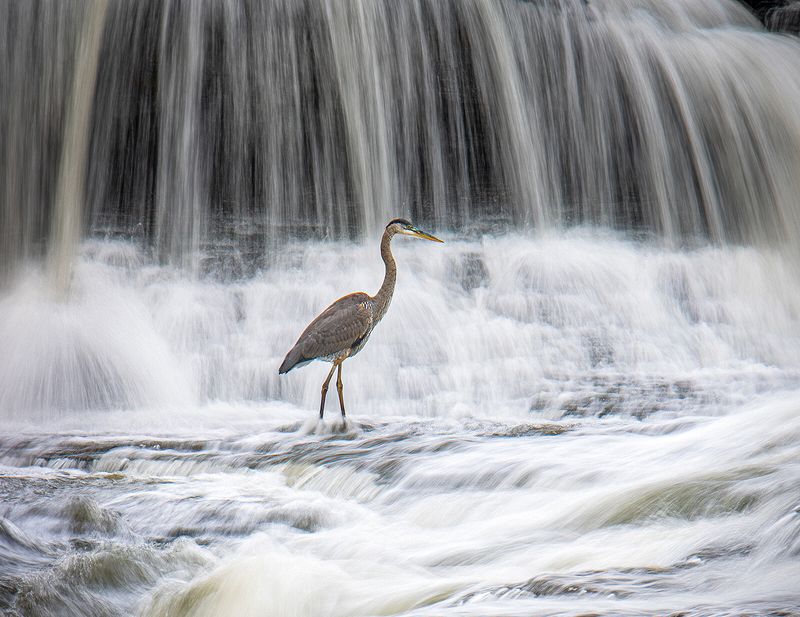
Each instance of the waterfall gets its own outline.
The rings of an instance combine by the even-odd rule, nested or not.
[[[791,242],[797,237],[800,182],[799,42],[767,33],[744,8],[730,0],[660,2],[653,0],[554,0],[546,1],[466,0],[389,2],[175,0],[162,2],[111,3],[104,21],[99,59],[82,52],[97,12],[89,3],[6,2],[0,8],[6,52],[0,73],[3,83],[0,227],[4,266],[41,252],[59,211],[62,165],[74,165],[84,211],[84,233],[137,238],[163,261],[195,271],[222,246],[269,263],[273,244],[286,238],[371,238],[388,217],[404,215],[438,228],[513,228],[550,229],[588,224],[663,237],[675,246],[705,238],[717,243],[771,244]],[[86,119],[88,146],[82,153],[69,150],[78,117]]]
[[[463,403],[465,382],[473,402],[497,390],[473,391],[484,375],[462,358],[480,357],[498,362],[487,375],[518,403],[527,395],[514,384],[552,379],[557,369],[523,360],[537,342],[559,346],[577,373],[528,407],[563,405],[564,392],[608,364],[624,383],[633,372],[684,374],[709,363],[735,372],[738,361],[793,368],[797,354],[775,342],[794,340],[795,287],[788,264],[796,261],[800,194],[800,41],[767,33],[743,7],[729,0],[657,2],[653,0],[431,1],[220,0],[111,3],[97,2],[11,2],[0,5],[6,53],[0,71],[3,83],[0,229],[3,273],[22,272],[0,301],[5,318],[0,339],[13,354],[0,362],[4,408],[18,410],[154,406],[160,401],[283,398],[311,403],[317,388],[310,376],[279,382],[270,368],[298,328],[327,301],[355,285],[370,291],[381,273],[371,268],[371,242],[355,250],[335,241],[373,239],[386,220],[401,214],[467,244],[455,254],[431,255],[430,269],[416,270],[431,282],[429,313],[418,315],[413,327],[436,340],[455,301],[482,337],[465,339],[453,331],[423,363],[436,367],[435,376],[391,382],[399,367],[373,358],[378,392],[354,384],[356,398],[381,406],[379,394],[391,391],[419,413],[439,415]],[[544,253],[533,266],[525,256],[513,277],[495,265],[507,249],[478,240],[484,232],[529,233],[534,229],[540,245],[573,252],[578,264],[594,251],[609,256],[609,262],[569,270],[560,281]],[[71,302],[55,309],[26,264],[47,253],[50,286],[65,291],[80,238],[84,240]],[[744,254],[753,256],[754,294],[770,306],[770,324],[749,313],[756,304],[728,280]],[[629,273],[620,253],[649,264],[646,246],[611,250],[600,239],[610,232],[666,251],[647,272]],[[615,302],[621,294],[634,305],[679,305],[680,312],[653,325]],[[500,323],[481,324],[481,314],[517,321],[521,332],[540,321],[520,350]],[[695,253],[679,268],[680,250],[720,248],[716,275]],[[414,309],[406,307],[384,328],[397,345]],[[584,245],[551,239],[575,227],[593,228]],[[508,374],[499,367],[512,356],[528,368]],[[635,332],[649,352],[632,349],[623,332]],[[339,268],[331,272],[308,251],[318,251]],[[567,307],[586,321],[582,325],[563,314]],[[473,281],[452,289],[452,276]],[[726,332],[728,322],[742,330],[736,337]],[[785,283],[757,287],[768,277]],[[694,323],[710,329],[698,339]],[[668,345],[658,332],[673,332]]]
[[[0,0],[0,615],[290,616],[425,615],[798,615],[800,571],[800,241],[800,39],[769,31],[736,0]],[[378,244],[383,225],[400,215],[443,238],[444,245],[396,235],[397,283],[391,307],[359,354],[342,364],[345,423],[331,392],[324,420],[318,418],[320,387],[329,368],[318,362],[279,376],[281,359],[313,317],[346,292],[376,292],[385,273]],[[759,15],[769,27],[795,31],[797,1]]]

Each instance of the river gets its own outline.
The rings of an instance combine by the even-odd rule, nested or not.
[[[340,2],[296,1],[110,2],[0,2],[0,82],[0,222],[0,613],[20,616],[311,616],[800,615],[800,207],[800,42],[770,33],[734,1],[637,0]],[[391,307],[360,354],[343,365],[346,424],[332,395],[323,421],[316,410],[327,366],[317,362],[279,377],[279,363],[308,322],[334,299],[352,291],[376,292],[384,275],[378,244],[383,225],[394,216],[405,216],[446,241],[439,245],[396,236],[397,288]]]

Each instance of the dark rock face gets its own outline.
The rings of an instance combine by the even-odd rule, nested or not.
[[[800,1],[794,1],[782,7],[776,7],[766,13],[765,20],[765,24],[770,30],[800,35]]]
[[[749,8],[764,24],[771,31],[800,34],[800,0],[740,0],[740,2]]]
[[[777,7],[781,7],[785,4],[784,0],[739,0],[742,4],[746,6],[757,16],[764,22],[767,12]]]

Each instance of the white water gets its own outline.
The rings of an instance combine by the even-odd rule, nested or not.
[[[687,397],[708,411],[746,400],[764,388],[794,380],[800,368],[800,301],[792,262],[779,254],[751,248],[704,247],[689,251],[664,250],[588,231],[538,237],[508,236],[450,242],[443,248],[401,239],[394,242],[401,270],[392,310],[368,348],[344,367],[348,402],[376,418],[384,415],[526,417],[532,409],[541,417],[558,418],[567,411],[596,415],[601,409],[598,394],[617,412],[645,414],[657,409],[678,411]],[[313,409],[326,368],[320,363],[279,378],[276,368],[307,322],[335,298],[355,290],[377,291],[384,269],[375,246],[310,243],[290,246],[275,267],[250,280],[239,282],[194,281],[176,270],[149,265],[130,244],[88,243],[77,268],[73,302],[54,305],[34,276],[3,299],[0,340],[11,353],[0,359],[0,375],[4,384],[0,404],[5,418],[41,411],[46,417],[68,408],[192,405],[214,400],[282,400]],[[631,388],[646,400],[625,400]]]
[[[306,322],[338,295],[359,289],[374,292],[383,274],[376,245],[295,244],[271,270],[242,282],[193,281],[175,270],[152,265],[131,244],[86,242],[76,269],[73,301],[56,304],[30,273],[0,304],[0,378],[4,434],[0,441],[3,587],[20,591],[0,597],[23,614],[133,613],[147,615],[459,615],[648,614],[681,611],[697,615],[796,610],[800,525],[796,487],[800,486],[800,296],[791,262],[777,253],[735,247],[672,251],[588,230],[549,236],[447,237],[445,246],[398,238],[394,243],[400,269],[395,301],[363,352],[345,364],[344,380],[351,425],[341,433],[335,399],[329,400],[326,423],[314,420],[325,366],[317,363],[278,378],[277,366]]]

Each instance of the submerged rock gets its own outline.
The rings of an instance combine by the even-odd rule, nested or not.
[[[65,513],[70,531],[79,534],[95,533],[110,534],[117,530],[119,519],[119,513],[101,507],[98,503],[87,497],[78,497],[71,500],[65,507]]]
[[[740,2],[749,8],[762,22],[770,31],[785,32],[795,34],[800,34],[800,3],[796,0],[740,0]]]
[[[782,7],[777,7],[769,11],[766,15],[764,20],[765,24],[770,30],[800,35],[800,2],[796,1]]]
[[[477,252],[465,252],[450,262],[448,270],[450,279],[457,282],[465,291],[471,291],[478,288],[488,286],[490,279],[489,273],[482,256]]]

